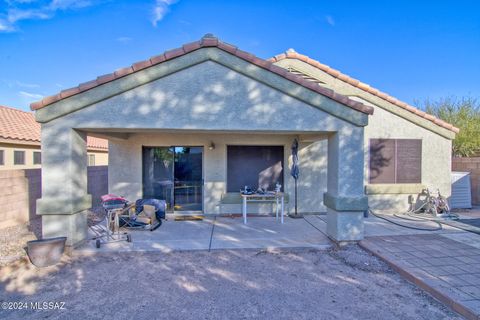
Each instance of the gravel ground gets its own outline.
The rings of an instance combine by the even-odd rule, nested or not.
[[[34,240],[41,238],[41,217],[33,220],[26,224],[0,229],[0,266],[5,266],[13,262],[27,257],[25,248],[27,244],[27,241]],[[88,224],[93,225],[101,221],[104,219],[105,213],[102,207],[100,206],[88,210]]]
[[[9,264],[16,260],[26,257],[26,253],[25,249],[27,241],[36,240],[41,234],[41,218],[31,220],[29,224],[21,225],[0,229],[0,266],[4,266]]]
[[[341,250],[321,251],[307,249],[272,251],[245,250],[197,251],[165,253],[129,253],[117,255],[109,254],[84,257],[67,258],[58,266],[38,269],[24,262],[17,262],[0,269],[0,301],[43,302],[65,302],[65,310],[0,310],[0,318],[11,319],[43,318],[50,319],[70,318],[75,319],[226,319],[454,319],[461,318],[389,269],[385,264],[356,246],[351,246]]]

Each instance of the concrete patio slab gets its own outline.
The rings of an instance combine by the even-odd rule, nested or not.
[[[90,241],[85,245],[76,250],[77,253],[109,252],[122,251],[155,251],[168,252],[176,250],[209,250],[210,242],[213,226],[214,218],[207,218],[201,221],[175,221],[171,219],[163,221],[162,225],[157,230],[153,231],[131,230],[129,231],[132,236],[131,244],[125,241],[103,244],[98,250],[95,246],[95,241]]]
[[[221,217],[216,219],[212,240],[211,249],[253,248],[274,248],[297,247],[327,248],[331,246],[331,242],[326,235],[303,219],[293,219],[286,216],[284,225],[270,217],[250,218],[247,224],[239,223],[239,219],[223,218]]]
[[[103,244],[98,250],[95,246],[95,241],[90,241],[76,250],[74,254],[89,254],[107,252],[120,252],[137,251],[142,252],[153,251],[168,252],[181,250],[246,249],[257,249],[299,247],[306,247],[322,249],[331,247],[331,242],[321,230],[325,229],[322,221],[313,217],[307,218],[316,222],[320,229],[316,228],[313,224],[303,219],[293,219],[286,217],[283,225],[273,217],[250,217],[247,225],[243,224],[243,218],[218,217],[212,216],[200,221],[175,221],[171,219],[164,221],[161,227],[152,232],[135,230],[130,231],[133,241],[129,243],[125,241]]]

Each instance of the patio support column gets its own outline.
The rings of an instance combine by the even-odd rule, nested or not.
[[[42,198],[37,201],[37,214],[42,215],[42,231],[43,237],[50,237],[67,236],[67,245],[74,245],[87,238],[87,230],[86,209],[91,208],[91,196],[87,194],[87,163],[86,134],[60,124],[42,123]]]
[[[324,195],[324,203],[327,208],[327,233],[329,237],[338,242],[347,241],[356,241],[362,239],[364,233],[363,218],[364,212],[368,207],[368,199],[364,193],[364,128],[351,126],[343,129],[331,135],[328,140],[328,174],[327,191]]]

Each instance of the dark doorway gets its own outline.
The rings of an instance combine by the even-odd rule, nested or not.
[[[167,210],[184,213],[193,212],[201,212],[203,208],[203,147],[177,146],[172,147],[143,147],[143,190],[144,198],[154,198],[166,200],[167,204]]]

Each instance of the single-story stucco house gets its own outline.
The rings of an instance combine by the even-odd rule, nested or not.
[[[299,140],[300,176],[298,182],[298,209],[301,214],[327,212],[327,233],[333,239],[339,241],[360,240],[363,236],[364,211],[370,206],[378,210],[394,211],[407,209],[407,195],[419,192],[422,187],[439,188],[446,196],[450,194],[451,143],[458,129],[447,123],[292,50],[268,60],[261,59],[207,34],[200,40],[121,69],[44,99],[31,105],[42,128],[43,172],[43,193],[38,202],[38,214],[42,215],[44,237],[67,235],[69,245],[86,239],[86,209],[91,206],[91,198],[87,193],[86,171],[87,163],[85,143],[87,134],[109,139],[109,192],[121,195],[133,200],[144,197],[155,197],[167,200],[170,210],[176,213],[197,212],[205,214],[240,213],[239,189],[246,185],[271,189],[279,182],[288,197],[292,209],[294,181],[290,174],[292,141]],[[269,205],[259,204],[248,209],[260,213],[272,210]]]

